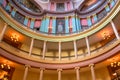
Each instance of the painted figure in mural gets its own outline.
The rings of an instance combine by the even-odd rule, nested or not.
[[[57,32],[59,33],[63,33],[63,26],[62,22],[59,22],[58,24],[58,28]]]

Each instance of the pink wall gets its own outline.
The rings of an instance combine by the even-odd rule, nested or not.
[[[41,24],[41,20],[36,20],[35,23],[35,28],[39,28]]]
[[[87,19],[81,19],[81,24],[86,26],[87,24]]]

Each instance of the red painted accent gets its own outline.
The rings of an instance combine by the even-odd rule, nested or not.
[[[52,18],[50,18],[49,29],[49,33],[53,32],[52,31]]]
[[[33,27],[38,28],[39,28],[41,24],[41,20],[36,20],[35,22],[35,26]]]
[[[71,34],[72,30],[72,17],[70,17],[69,20],[69,31]]]
[[[28,22],[27,27],[30,27],[31,20],[29,18]]]

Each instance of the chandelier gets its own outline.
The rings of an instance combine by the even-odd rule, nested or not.
[[[112,62],[111,65],[111,67],[119,67],[120,66],[120,62]]]
[[[13,42],[18,42],[19,40],[19,35],[15,34],[17,33],[12,33],[11,37],[10,37]]]
[[[10,65],[5,64],[1,64],[0,67],[2,69],[11,69]]]
[[[111,37],[109,33],[107,32],[105,32],[102,34],[104,40],[105,39],[109,39]]]

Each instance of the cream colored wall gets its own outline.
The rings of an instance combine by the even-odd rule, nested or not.
[[[13,80],[23,80],[23,78],[24,70],[16,69],[15,70],[13,74],[12,79]]]
[[[95,69],[96,79],[97,80],[110,80],[110,78],[107,68],[103,67],[105,68]],[[49,72],[48,74],[46,69],[45,71],[43,80],[58,80],[57,75],[58,77],[57,70],[51,73]],[[62,74],[62,80],[76,80],[76,78],[75,69],[74,72],[70,73],[71,72],[66,73],[63,69]],[[12,80],[22,80],[23,78],[23,76],[24,70],[22,70],[16,69],[13,75]],[[27,78],[27,80],[39,80],[39,70],[38,68],[38,72],[35,72],[29,71]],[[90,70],[88,71],[80,72],[80,79],[83,80],[92,80],[91,74]]]
[[[111,80],[109,74],[109,73],[106,67],[103,68],[95,69],[95,72],[96,80]],[[91,74],[90,70],[86,72],[80,73],[81,77],[81,80],[89,80],[87,79],[92,80]]]
[[[97,80],[111,80],[109,74],[109,73],[107,68],[103,68],[101,69],[97,69],[96,72],[96,76]]]

